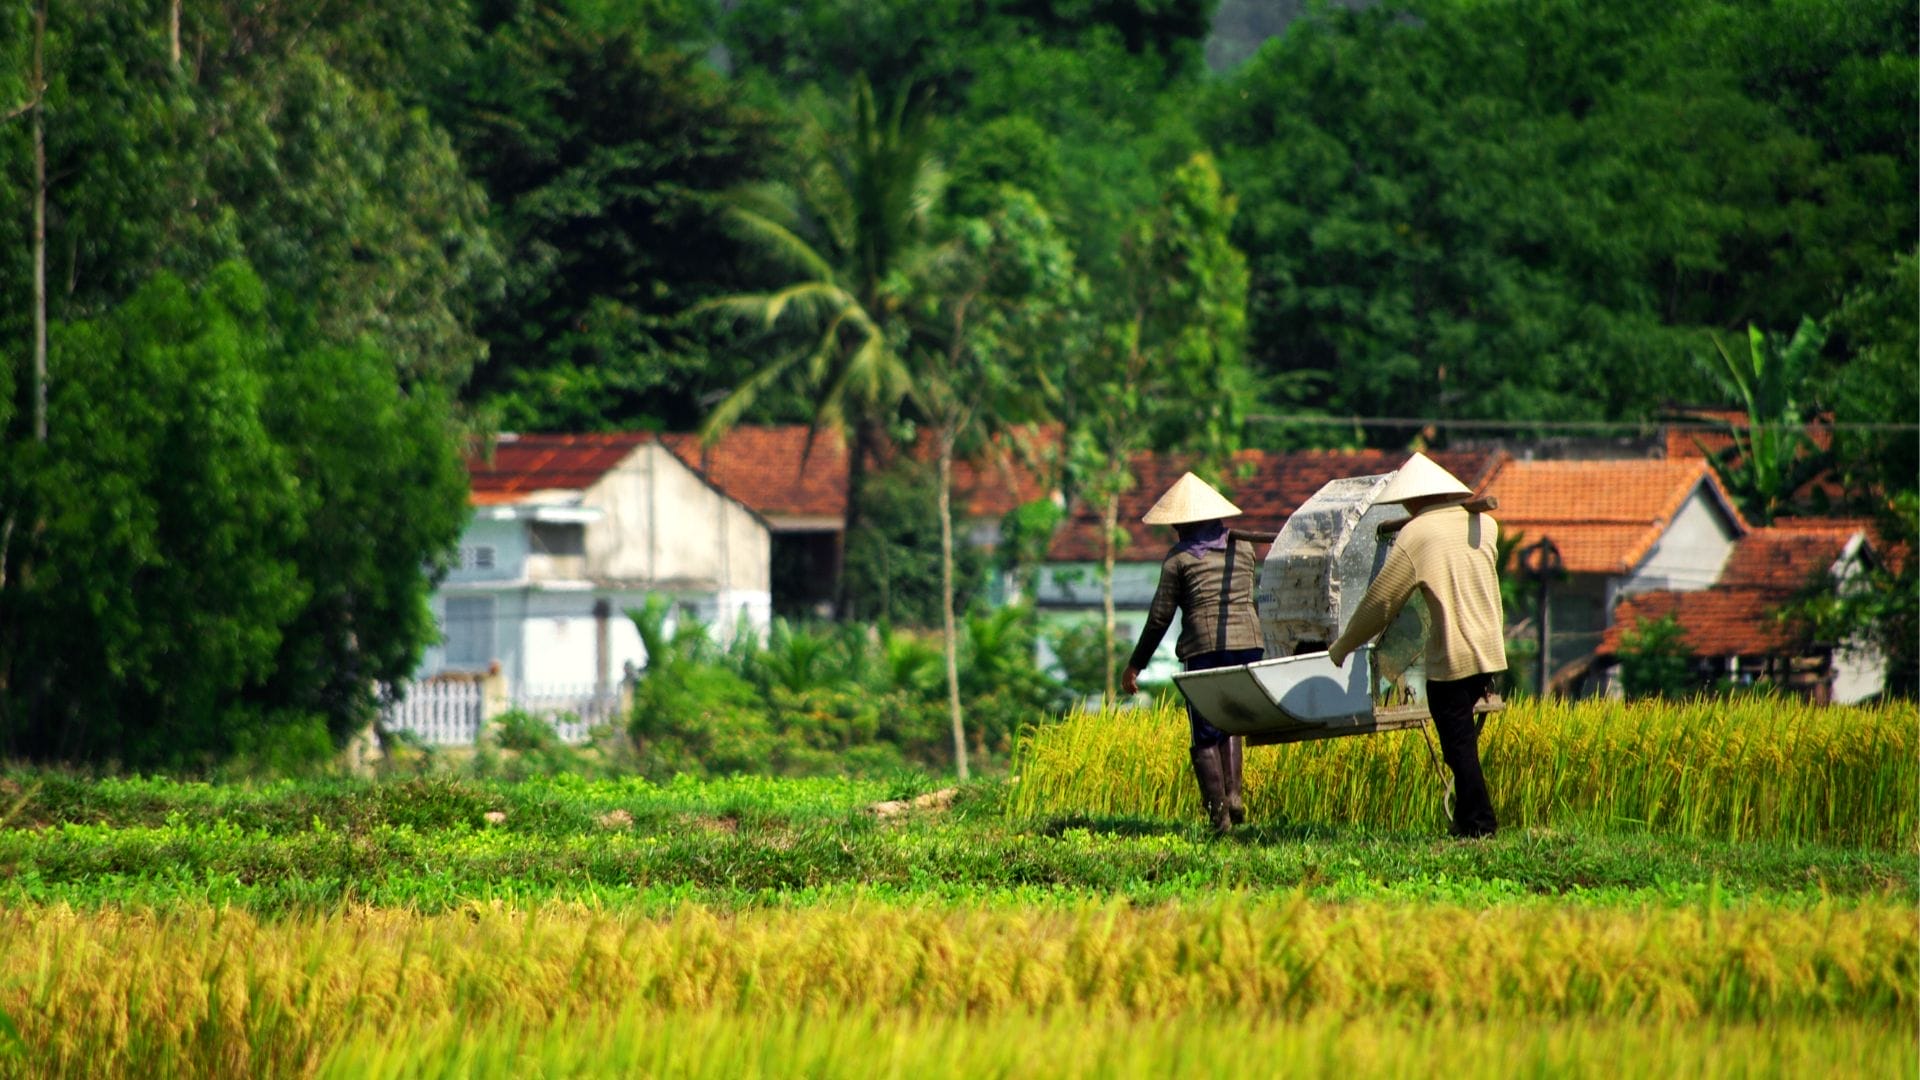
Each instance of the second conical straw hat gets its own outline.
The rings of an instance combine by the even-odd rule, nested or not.
[[[1187,472],[1171,486],[1141,519],[1146,524],[1178,524],[1212,520],[1242,514],[1241,510],[1211,486],[1191,472]]]
[[[1472,495],[1471,489],[1446,470],[1421,453],[1416,452],[1393,476],[1381,493],[1374,499],[1375,503],[1394,503],[1427,496],[1444,495]]]

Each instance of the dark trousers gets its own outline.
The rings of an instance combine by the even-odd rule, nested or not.
[[[1185,670],[1192,671],[1242,665],[1256,662],[1264,657],[1264,650],[1259,648],[1219,651],[1195,655],[1184,662]],[[1190,722],[1191,748],[1204,749],[1225,743],[1229,736],[1215,728],[1199,715],[1190,703],[1186,706]]]
[[[1458,836],[1486,836],[1495,833],[1496,823],[1490,796],[1484,779],[1477,747],[1478,731],[1474,721],[1474,706],[1488,691],[1493,677],[1488,674],[1478,674],[1459,680],[1427,682],[1427,698],[1444,759],[1454,776],[1455,801],[1453,831]]]

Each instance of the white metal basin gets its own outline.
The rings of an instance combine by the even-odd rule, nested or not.
[[[1215,727],[1230,734],[1265,734],[1306,727],[1337,727],[1374,719],[1371,691],[1371,646],[1363,646],[1351,655],[1343,667],[1336,667],[1324,651],[1255,662],[1248,665],[1175,674],[1174,682],[1201,716]]]

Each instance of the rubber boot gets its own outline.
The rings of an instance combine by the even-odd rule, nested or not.
[[[1230,830],[1233,823],[1226,804],[1222,748],[1215,746],[1190,748],[1190,755],[1195,775],[1199,785],[1203,805],[1215,832],[1224,834]]]
[[[1237,825],[1243,824],[1246,816],[1243,795],[1243,756],[1244,738],[1235,735],[1219,746],[1223,761],[1223,773],[1225,802],[1232,824]]]

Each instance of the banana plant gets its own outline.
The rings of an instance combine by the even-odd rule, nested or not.
[[[1797,490],[1828,466],[1827,456],[1807,436],[1804,417],[1805,405],[1798,396],[1807,383],[1827,333],[1817,322],[1804,318],[1789,339],[1769,334],[1749,324],[1747,350],[1739,356],[1716,337],[1712,339],[1723,370],[1745,412],[1745,421],[1725,426],[1734,444],[1729,449],[1707,455],[1718,475],[1750,520],[1763,525],[1788,508]]]

